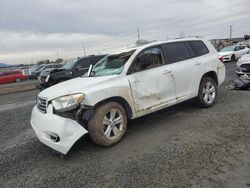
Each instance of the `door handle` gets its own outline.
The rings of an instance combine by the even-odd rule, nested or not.
[[[201,65],[201,62],[196,62],[194,65],[196,66]]]
[[[166,74],[170,74],[171,72],[171,70],[164,70],[163,72],[164,76]]]

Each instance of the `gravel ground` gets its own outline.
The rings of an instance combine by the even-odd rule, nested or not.
[[[5,110],[0,111],[0,187],[120,187],[201,187],[238,188],[250,187],[250,125],[249,121],[250,111],[250,91],[235,91],[224,89],[235,75],[234,71],[235,63],[227,63],[227,78],[225,84],[220,87],[217,103],[210,109],[201,109],[196,107],[192,100],[129,122],[128,131],[124,139],[118,144],[110,148],[103,148],[94,144],[88,134],[78,141],[65,158],[61,158],[50,149],[38,141],[30,126],[29,120],[33,104],[28,103],[35,99],[36,91],[14,94],[0,97],[0,110],[4,106]],[[16,105],[16,108],[5,106],[11,103],[24,103],[28,101],[26,105]]]
[[[17,87],[21,86],[32,85],[39,83],[38,80],[23,80],[25,81],[17,82],[16,84],[16,82],[5,84],[0,84],[0,89],[7,88]]]

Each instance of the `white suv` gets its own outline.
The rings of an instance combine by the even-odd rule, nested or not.
[[[224,65],[217,57],[217,53],[213,46],[207,40],[196,38],[190,39],[181,39],[162,42],[151,43],[147,45],[107,56],[100,60],[92,69],[91,65],[88,74],[82,76],[53,86],[39,93],[36,106],[32,109],[31,124],[39,140],[50,147],[64,154],[68,152],[74,143],[82,136],[88,132],[95,143],[104,146],[110,146],[119,142],[125,133],[127,128],[127,120],[136,118],[170,106],[192,98],[196,98],[198,103],[203,107],[209,107],[214,104],[217,94],[217,87],[225,80],[225,69]]]

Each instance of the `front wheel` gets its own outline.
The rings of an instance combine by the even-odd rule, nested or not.
[[[204,77],[206,78],[202,78],[199,89],[199,92],[197,98],[198,103],[201,107],[206,108],[211,107],[215,102],[217,95],[217,85],[214,79],[213,79],[209,77]]]
[[[236,60],[236,56],[233,54],[231,57],[231,62],[235,62]]]
[[[15,81],[16,82],[21,82],[21,79],[20,78],[16,78]]]
[[[124,109],[119,103],[113,102],[109,102],[97,107],[97,108],[94,113],[93,118],[90,120],[88,128],[89,133],[92,139],[96,144],[108,147],[117,143],[121,140],[125,133],[127,128],[127,117],[126,113]]]

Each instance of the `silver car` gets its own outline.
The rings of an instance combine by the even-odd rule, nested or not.
[[[238,60],[236,70],[236,74],[239,76],[244,75],[248,75],[249,77],[250,73],[250,51],[249,51]]]

